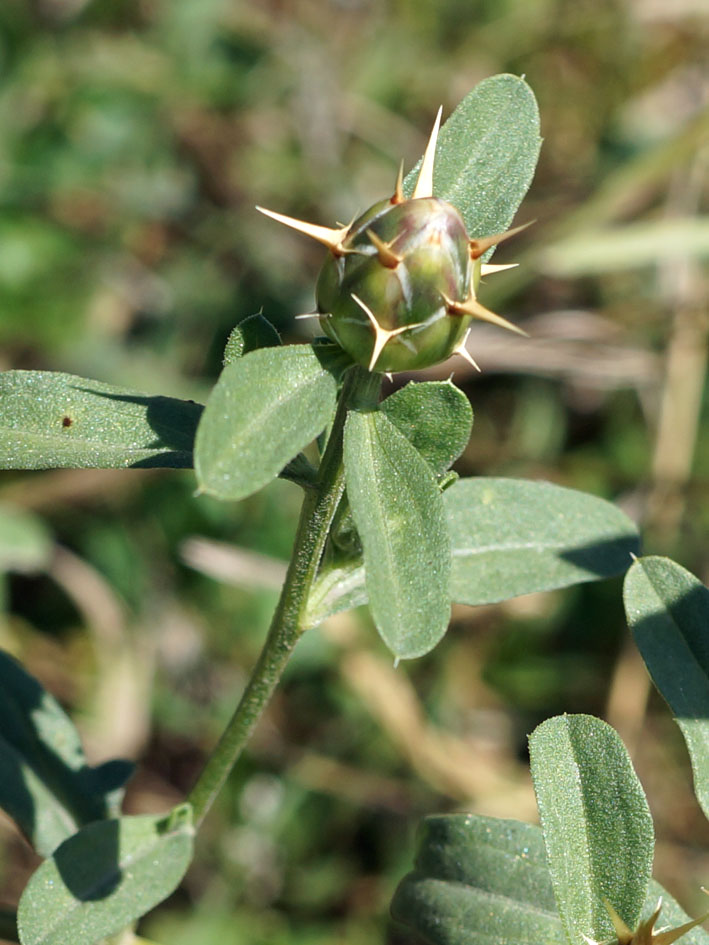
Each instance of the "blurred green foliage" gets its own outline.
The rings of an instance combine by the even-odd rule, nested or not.
[[[481,378],[456,365],[456,378],[476,410],[473,437],[457,468],[462,473],[542,477],[617,500],[646,523],[647,549],[671,555],[706,580],[709,517],[704,376],[706,271],[701,268],[707,208],[705,62],[709,18],[700,3],[645,0],[495,0],[377,3],[360,0],[5,0],[0,10],[0,366],[64,370],[155,393],[202,398],[217,375],[227,334],[240,319],[262,309],[290,342],[306,337],[293,315],[311,310],[320,250],[255,213],[257,203],[328,225],[347,219],[392,189],[397,163],[416,161],[439,103],[447,113],[480,78],[504,70],[526,75],[539,100],[545,139],[538,175],[519,218],[539,220],[494,260],[524,263],[481,290],[484,303],[527,325],[531,341],[511,341],[482,326],[470,337]],[[559,711],[611,712],[625,634],[618,581],[486,608],[456,610],[451,630],[434,654],[393,671],[365,613],[343,618],[305,638],[247,757],[205,827],[196,863],[180,891],[144,925],[144,935],[161,942],[305,943],[383,940],[390,893],[411,862],[413,823],[422,813],[459,808],[530,820],[534,815],[526,779],[525,736],[540,719]],[[140,762],[128,799],[131,811],[163,810],[184,794],[231,710],[260,644],[275,600],[273,562],[287,559],[299,503],[297,487],[281,481],[236,506],[194,497],[193,474],[173,471],[3,473],[0,500],[40,514],[56,542],[54,559],[34,575],[10,573],[0,643],[23,659],[83,724],[94,761],[125,751]],[[664,833],[667,872],[687,885],[707,871],[706,828],[691,795],[687,767],[667,785],[653,771],[684,764],[663,708],[653,700],[635,759]],[[1,900],[14,903],[33,863],[15,835],[3,827],[0,861]],[[217,581],[217,545],[200,558],[187,542],[195,535],[269,557],[228,564],[234,583]],[[644,718],[643,681],[631,676],[631,709],[611,719],[626,733]],[[582,246],[600,242],[612,230],[616,258],[584,268]],[[697,238],[679,252],[661,226],[693,219]],[[640,259],[632,240],[649,231]]]

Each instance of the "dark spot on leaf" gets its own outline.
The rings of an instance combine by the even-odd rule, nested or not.
[[[66,428],[71,427],[72,423],[73,422],[71,417],[65,415],[62,420],[62,426]]]

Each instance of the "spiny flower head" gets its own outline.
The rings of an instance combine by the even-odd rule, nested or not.
[[[476,366],[464,345],[472,319],[476,318],[525,334],[519,328],[484,307],[475,296],[481,276],[511,267],[482,264],[481,258],[487,249],[517,232],[519,228],[481,239],[469,238],[462,216],[453,205],[432,195],[434,157],[441,114],[439,110],[411,199],[404,196],[400,169],[394,195],[373,205],[349,225],[333,229],[315,225],[259,208],[261,212],[323,243],[330,251],[319,275],[316,292],[317,312],[323,331],[354,359],[371,371],[392,372],[430,367],[457,352]]]
[[[702,923],[709,917],[709,913],[675,928],[668,928],[655,931],[655,925],[659,917],[662,906],[662,899],[660,899],[655,910],[648,919],[640,923],[635,931],[631,931],[609,902],[604,900],[605,905],[613,924],[617,939],[605,945],[671,945],[689,931]],[[588,945],[600,945],[591,939],[584,936]]]

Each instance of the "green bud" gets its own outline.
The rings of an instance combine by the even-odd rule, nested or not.
[[[446,300],[467,298],[475,269],[470,254],[469,241],[461,215],[452,205],[433,196],[393,204],[388,200],[374,216],[369,211],[353,223],[342,245],[342,254],[328,257],[320,273],[316,293],[323,331],[356,361],[374,370],[386,372],[425,368],[446,359],[459,347],[472,318],[471,314],[451,312]]]
[[[323,331],[355,361],[373,371],[386,372],[407,371],[433,366],[458,352],[477,367],[464,346],[470,323],[474,317],[520,332],[517,327],[482,306],[475,296],[481,276],[505,268],[481,264],[482,253],[517,230],[480,239],[470,239],[461,215],[453,205],[432,195],[433,165],[440,115],[439,111],[411,199],[404,199],[401,171],[394,195],[373,205],[349,226],[333,229],[315,225],[260,208],[265,214],[314,238],[328,247],[330,254],[320,273],[316,289],[317,313]]]

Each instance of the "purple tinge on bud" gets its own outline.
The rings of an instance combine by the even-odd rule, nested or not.
[[[341,252],[327,259],[320,273],[316,293],[323,331],[358,362],[376,371],[400,371],[426,367],[444,360],[459,346],[472,317],[469,313],[450,313],[446,299],[464,300],[469,296],[474,265],[470,255],[469,240],[461,214],[450,204],[433,196],[392,204],[389,200],[377,205],[353,223],[341,246]]]
[[[465,336],[473,317],[525,334],[520,329],[481,305],[475,296],[480,276],[509,267],[481,265],[483,252],[519,230],[478,239],[469,239],[462,216],[453,205],[432,195],[434,158],[441,114],[440,110],[421,164],[412,199],[404,199],[401,169],[393,196],[372,206],[348,227],[326,228],[260,208],[263,213],[305,234],[328,247],[330,254],[320,273],[316,291],[318,316],[324,332],[356,361],[372,371],[393,372],[429,367],[457,352],[477,367],[465,347]]]

